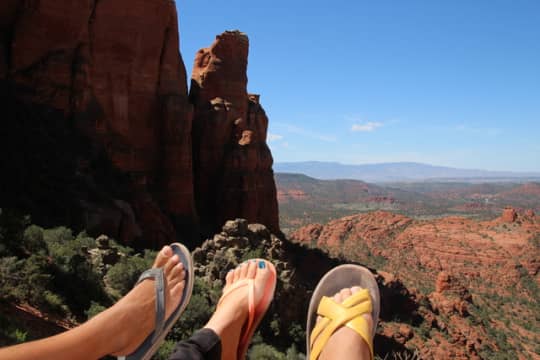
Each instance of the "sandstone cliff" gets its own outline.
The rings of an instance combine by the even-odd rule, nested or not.
[[[30,143],[29,154],[20,155],[11,147],[15,162],[28,162],[27,168],[49,162],[55,176],[46,177],[31,169],[20,171],[14,165],[2,170],[9,174],[17,173],[6,187],[6,205],[18,206],[49,225],[64,223],[86,228],[97,235],[102,232],[126,242],[140,241],[141,246],[156,246],[176,240],[176,231],[186,243],[199,237],[199,220],[209,231],[219,228],[228,217],[242,216],[265,224],[279,232],[271,154],[265,143],[267,119],[259,104],[245,93],[247,56],[247,37],[243,36],[241,51],[217,52],[222,62],[233,66],[222,67],[201,84],[226,84],[207,91],[210,100],[223,99],[217,106],[230,102],[241,109],[234,135],[225,127],[204,125],[200,110],[211,103],[196,95],[197,125],[192,135],[193,107],[188,99],[186,72],[180,52],[177,16],[174,2],[165,0],[142,1],[52,0],[34,1],[10,0],[0,3],[0,84],[4,99],[14,114],[6,123],[6,144]],[[13,189],[30,177],[40,178],[39,182],[53,188],[60,182],[66,185],[54,190],[41,188],[36,194],[63,192],[64,203],[52,195],[61,208],[72,208],[71,213],[51,219],[46,203],[26,194],[33,193],[28,183],[17,192]],[[60,157],[70,158],[61,164],[46,151],[41,155],[40,145],[46,137]],[[212,174],[212,190],[197,197],[199,204],[195,204],[194,183],[199,192],[209,190],[203,179]],[[22,205],[19,194],[25,195],[33,206]],[[199,166],[205,155],[215,160]],[[29,127],[38,129],[36,137],[31,137]],[[196,152],[195,176],[193,162],[193,144]],[[116,170],[123,176],[121,183],[116,177]],[[112,165],[97,163],[99,157]],[[214,145],[204,139],[219,139]],[[230,146],[235,135],[237,147]]]
[[[247,94],[247,59],[249,44],[247,36],[239,31],[228,31],[218,36],[209,48],[202,49],[197,53],[193,69],[190,98],[194,105],[193,136],[194,152],[195,194],[198,208],[205,230],[210,234],[216,231],[221,224],[228,219],[242,217],[252,222],[257,221],[265,224],[275,233],[279,233],[277,197],[272,168],[273,159],[266,142],[268,119],[259,102],[259,96]]]

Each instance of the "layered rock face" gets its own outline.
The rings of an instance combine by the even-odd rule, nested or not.
[[[292,240],[327,249],[333,254],[343,254],[364,260],[374,257],[382,261],[387,261],[397,268],[404,266],[409,269],[422,269],[431,284],[435,279],[434,274],[444,271],[451,273],[459,273],[461,278],[471,282],[476,282],[480,279],[491,281],[498,286],[511,286],[525,274],[535,277],[539,273],[538,260],[538,251],[535,242],[540,233],[540,226],[536,216],[530,217],[527,212],[518,213],[513,209],[505,209],[500,217],[494,220],[481,222],[459,217],[450,217],[426,221],[418,221],[398,214],[382,211],[350,216],[332,221],[325,225],[313,224],[300,228],[289,236]],[[512,211],[512,224],[508,223],[507,214]],[[411,272],[411,280],[417,281],[421,279]],[[506,269],[501,273],[500,268]]]
[[[194,105],[193,142],[196,204],[204,230],[210,234],[217,230],[228,218],[240,217],[263,223],[273,232],[279,233],[278,206],[272,167],[273,159],[266,142],[268,119],[259,102],[259,95],[247,94],[247,59],[249,44],[247,36],[239,31],[228,31],[218,36],[209,48],[202,49],[197,53],[193,69],[190,99]]]
[[[193,223],[194,213],[191,158],[191,107],[188,102],[185,69],[179,53],[179,45],[176,10],[173,2],[161,0],[145,1],[46,0],[42,1],[10,1],[1,3],[1,21],[4,28],[0,68],[0,74],[16,87],[17,96],[30,103],[42,104],[63,111],[67,119],[107,153],[109,158],[118,169],[129,174],[133,184],[131,204],[149,244],[158,244],[174,238],[174,230],[159,206],[181,223]],[[117,218],[125,217],[125,211],[113,206],[111,210]],[[102,224],[87,223],[87,227],[101,228]]]
[[[246,94],[247,36],[225,32],[205,54],[199,53],[196,61],[202,76],[191,96],[195,102],[197,126],[192,133],[193,107],[188,99],[186,72],[179,50],[179,38],[175,3],[168,0],[76,0],[47,0],[39,1],[7,0],[0,3],[0,85],[7,84],[9,95],[31,108],[38,106],[46,112],[57,111],[65,122],[64,127],[84,136],[87,142],[80,147],[92,149],[83,156],[65,144],[54,144],[59,152],[72,153],[73,172],[87,185],[79,186],[75,194],[66,194],[78,200],[82,210],[81,225],[96,235],[104,233],[125,242],[141,239],[141,246],[155,247],[175,240],[179,229],[182,241],[198,238],[200,222],[211,231],[219,228],[226,219],[240,216],[263,223],[278,233],[277,203],[272,171],[272,157],[265,143],[268,118],[258,103],[258,97]],[[128,176],[116,195],[104,190],[103,181],[96,179],[96,174],[106,172],[94,162],[94,155],[101,153],[119,171]],[[194,183],[201,194],[198,198],[200,217],[195,206]],[[107,174],[105,183],[114,185],[115,181]],[[195,145],[195,170],[193,164],[192,145]]]
[[[382,211],[350,216],[332,221],[325,225],[314,224],[303,227],[290,235],[291,240],[328,250],[331,254],[366,264],[375,268],[381,273],[386,271],[397,275],[419,302],[429,303],[430,312],[419,312],[423,319],[421,323],[412,318],[414,336],[396,326],[385,323],[383,332],[397,341],[421,349],[422,358],[430,359],[463,358],[490,358],[493,352],[504,351],[510,358],[527,357],[534,353],[535,336],[529,320],[534,318],[537,308],[539,276],[539,254],[540,224],[534,212],[505,208],[500,217],[490,221],[477,221],[457,216],[428,220],[416,220],[397,214]],[[500,324],[512,323],[511,328]],[[403,314],[411,314],[410,310],[404,310]],[[407,302],[402,299],[397,306]],[[446,340],[439,336],[446,334]],[[478,323],[482,326],[471,326]]]

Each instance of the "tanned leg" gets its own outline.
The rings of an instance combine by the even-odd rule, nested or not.
[[[247,319],[248,315],[248,293],[242,289],[229,293],[224,299],[205,327],[214,331],[220,337],[222,346],[222,360],[237,360],[237,350],[243,326]],[[243,264],[235,270],[229,272],[226,277],[226,283],[223,291],[226,292],[230,286],[243,279],[255,279],[255,303],[258,303],[263,296],[265,285],[272,274],[264,262],[258,261],[250,261]]]
[[[348,359],[369,360],[371,357],[370,351],[368,346],[362,337],[352,330],[347,327],[340,327],[330,338],[319,356],[318,360],[337,360]],[[333,300],[338,303],[342,303],[347,298],[362,289],[360,287],[344,288],[333,296]],[[367,322],[370,329],[372,326],[373,322],[371,314],[365,314],[363,316]],[[316,320],[319,321],[320,317]]]
[[[0,359],[11,360],[48,360],[97,359],[109,354],[118,355],[126,355],[134,351],[153,330],[155,323],[155,295],[154,280],[148,279],[139,284],[113,306],[78,327],[52,337],[5,348],[0,350]],[[156,257],[153,268],[163,267],[166,281],[166,319],[179,304],[185,283],[185,272],[182,264],[169,246],[165,246]]]

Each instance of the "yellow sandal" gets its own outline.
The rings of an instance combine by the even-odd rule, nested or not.
[[[361,336],[369,346],[372,360],[374,356],[373,349],[373,339],[380,310],[380,298],[377,283],[370,271],[363,267],[355,265],[342,265],[327,273],[319,283],[312,297],[308,314],[307,339],[308,359],[316,360],[335,331],[343,326],[347,326]],[[354,287],[358,286],[363,289],[350,296],[341,303],[337,303],[330,297],[342,289]],[[373,318],[373,327],[370,329],[362,314],[371,313]],[[316,322],[317,316],[323,317],[322,321]]]

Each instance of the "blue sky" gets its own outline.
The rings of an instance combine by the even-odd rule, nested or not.
[[[253,1],[177,0],[180,28],[181,50],[189,75],[196,50],[211,45],[216,35],[226,30],[238,29],[248,34],[250,41],[248,73],[250,92],[261,94],[261,101],[270,120],[269,142],[275,161],[337,161],[350,164],[404,161],[411,161],[456,167],[519,171],[540,171],[540,1],[534,0],[372,1],[355,0],[341,1],[295,0]]]

